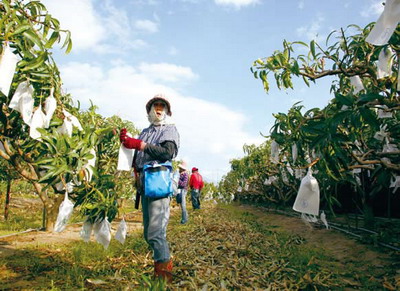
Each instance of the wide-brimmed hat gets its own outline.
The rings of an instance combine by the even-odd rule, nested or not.
[[[198,171],[198,168],[194,167],[192,168],[192,172]]]
[[[161,101],[165,103],[167,108],[167,113],[170,117],[172,115],[170,102],[169,101],[167,97],[163,94],[157,94],[147,102],[146,107],[147,114],[149,114],[152,104],[157,101]]]
[[[181,163],[177,166],[180,168],[184,170],[187,170],[187,165],[185,161],[181,161]]]

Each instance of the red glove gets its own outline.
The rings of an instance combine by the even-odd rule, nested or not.
[[[122,128],[120,132],[120,140],[123,145],[127,148],[132,149],[141,150],[142,142],[142,140],[133,138],[127,136],[127,132],[126,128]]]
[[[126,140],[127,136],[127,132],[126,128],[124,128],[120,130],[120,142],[124,142]]]
[[[123,145],[127,148],[132,149],[141,150],[142,142],[142,140],[128,137],[126,135],[125,142],[124,140]]]

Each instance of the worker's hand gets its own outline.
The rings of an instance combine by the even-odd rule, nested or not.
[[[143,140],[133,138],[126,136],[124,142],[123,140],[123,144],[126,148],[130,149],[143,150],[145,145],[145,143],[141,141]]]
[[[122,128],[120,131],[120,142],[124,143],[123,142],[127,139],[127,132],[126,128]]]

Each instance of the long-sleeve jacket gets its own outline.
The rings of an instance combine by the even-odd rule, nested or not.
[[[198,172],[195,172],[194,174],[193,172],[190,178],[189,184],[190,188],[200,190],[203,188],[204,184],[202,177]]]
[[[136,170],[141,170],[146,163],[154,161],[163,162],[173,159],[177,154],[179,146],[179,133],[174,125],[168,125],[156,126],[152,125],[147,128],[143,130],[139,136],[139,140],[140,139],[147,143],[147,144],[143,151],[135,151],[135,157],[134,155],[133,165]]]
[[[178,189],[187,189],[189,177],[188,172],[184,171],[180,174],[180,175],[178,183]]]

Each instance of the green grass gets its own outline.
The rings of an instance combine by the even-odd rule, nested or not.
[[[367,290],[382,290],[384,280],[395,285],[395,270],[385,270],[384,275],[379,276],[370,272],[363,272],[361,266],[354,264],[343,268],[331,254],[321,248],[310,245],[303,237],[283,231],[277,231],[277,227],[268,224],[255,212],[230,205],[214,207],[205,205],[201,211],[194,211],[189,208],[189,223],[184,225],[180,225],[180,211],[173,212],[169,223],[168,238],[174,258],[174,283],[168,286],[162,281],[152,279],[153,269],[152,253],[144,240],[140,229],[130,233],[124,245],[113,239],[107,251],[98,243],[92,241],[88,243],[82,241],[61,245],[41,245],[19,249],[11,256],[2,261],[0,268],[0,279],[3,288],[36,290],[106,290],[164,290],[170,288],[174,290],[204,290],[241,290],[245,289],[254,290],[341,290],[352,288]]]
[[[0,236],[6,235],[23,231],[30,229],[35,229],[42,228],[43,224],[43,205],[39,197],[34,192],[32,185],[23,180],[16,180],[12,182],[11,193],[11,198],[8,215],[8,220],[5,220],[4,215],[6,184],[4,181],[0,181]],[[79,213],[79,208],[75,208],[73,213],[69,221],[69,224],[76,223],[84,221],[84,217]],[[133,200],[125,200],[121,213],[128,213],[134,211],[134,204]],[[19,207],[12,206],[17,202],[21,201],[21,199],[25,199],[27,201],[24,205],[18,203]]]
[[[39,287],[43,290],[63,290],[85,288],[92,286],[98,286],[94,283],[99,282],[98,288],[110,288],[114,286],[116,288],[129,285],[132,279],[135,288],[141,288],[151,290],[155,286],[164,286],[163,282],[152,280],[152,261],[147,258],[149,250],[142,237],[141,233],[135,233],[128,238],[123,246],[116,239],[112,241],[107,251],[100,244],[93,242],[86,243],[82,241],[72,244],[64,245],[60,245],[55,248],[51,246],[42,245],[34,247],[29,247],[19,251],[14,255],[7,258],[6,266],[10,271],[18,273],[19,277],[7,279],[3,280],[3,287],[8,288],[12,288],[17,281],[26,277],[34,278],[34,282],[30,282],[32,289]],[[145,268],[141,263],[147,262]]]

